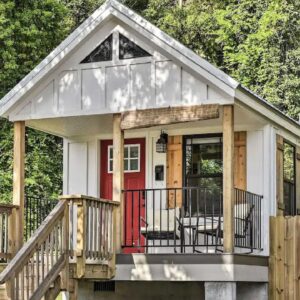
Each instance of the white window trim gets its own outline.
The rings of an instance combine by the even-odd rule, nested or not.
[[[124,145],[124,151],[126,147],[127,149],[128,147],[128,153],[130,156],[130,148],[133,147],[137,147],[138,149],[138,158],[137,156],[138,162],[138,169],[136,170],[124,170],[124,173],[135,173],[140,172],[140,163],[141,159],[140,154],[140,144],[128,144]],[[113,145],[109,145],[108,147],[107,162],[107,171],[110,175],[111,174],[114,172],[110,170],[110,163],[111,159],[112,161],[114,160],[110,158],[110,152],[111,148],[113,151]],[[127,158],[128,162],[130,161],[130,157]],[[131,164],[128,164],[128,168],[130,165]],[[134,159],[136,159],[135,157]]]

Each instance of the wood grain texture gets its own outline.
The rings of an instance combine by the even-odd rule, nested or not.
[[[116,227],[116,237],[117,235],[116,245],[115,245],[117,253],[120,253],[123,239],[123,194],[122,192],[124,188],[124,132],[121,128],[121,114],[114,114],[113,117],[113,198],[112,196],[113,201],[121,203],[119,207],[118,205],[116,212],[117,216],[116,218],[117,222]]]
[[[300,231],[300,216],[290,217],[279,216],[270,218],[270,246],[269,269],[269,299],[275,299],[273,300],[283,299],[296,300],[300,298],[300,239],[299,235]]]
[[[234,183],[234,107],[231,105],[225,105],[223,108],[223,203],[224,225],[224,252],[229,253],[233,253],[234,249]]]
[[[182,164],[183,162],[183,153],[182,136],[168,136],[167,163],[167,173],[166,182],[167,188],[182,188],[183,184],[182,172],[183,168]],[[168,194],[168,204],[169,208],[180,207],[182,206],[182,190],[170,190]]]
[[[130,111],[122,113],[121,125],[121,129],[124,130],[138,128],[145,128],[154,126],[165,125],[187,122],[196,121],[202,120],[215,119],[219,118],[219,105],[212,104],[210,105],[203,105],[184,107],[174,107],[140,110]]]
[[[235,132],[234,137],[234,187],[243,190],[247,190],[247,132]]]
[[[10,231],[11,236],[10,239],[13,242],[12,251],[13,256],[23,245],[24,229],[24,192],[25,182],[24,184],[25,176],[25,121],[19,121],[14,123],[14,147],[13,170],[13,204],[18,206],[18,209],[14,213],[12,218],[15,218],[14,223],[15,226],[13,230]]]

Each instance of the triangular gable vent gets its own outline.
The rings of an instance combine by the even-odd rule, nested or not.
[[[119,34],[119,59],[129,59],[143,57],[151,56],[149,53],[133,42],[128,39],[128,38],[121,34]]]
[[[112,59],[112,34],[106,39],[89,54],[85,59],[80,62],[82,63],[88,63],[106,61],[111,61]]]

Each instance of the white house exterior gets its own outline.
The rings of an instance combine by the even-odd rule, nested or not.
[[[64,139],[64,165],[63,188],[64,194],[81,194],[100,198],[109,198],[113,191],[101,191],[110,184],[113,160],[109,153],[113,150],[113,116],[136,111],[162,112],[159,109],[212,107],[218,112],[217,116],[189,122],[154,123],[149,126],[124,130],[125,143],[130,154],[125,155],[125,191],[127,181],[137,182],[134,172],[143,172],[144,183],[140,186],[129,183],[127,189],[164,190],[174,187],[169,181],[171,169],[168,153],[157,153],[156,144],[163,130],[171,141],[173,137],[180,137],[181,161],[174,161],[179,164],[181,183],[176,188],[186,187],[187,182],[186,149],[197,149],[194,155],[203,155],[201,145],[212,143],[224,143],[224,107],[232,107],[234,114],[234,133],[243,133],[243,152],[236,159],[236,164],[246,164],[236,168],[242,186],[235,186],[262,197],[259,214],[260,230],[260,247],[249,254],[241,248],[235,246],[235,254],[226,254],[211,247],[205,251],[200,247],[202,255],[190,249],[179,254],[172,243],[167,248],[155,247],[138,251],[134,243],[132,251],[117,255],[117,262],[114,292],[94,291],[96,279],[79,281],[79,299],[142,299],[174,299],[255,299],[267,299],[269,240],[269,217],[278,215],[278,210],[285,210],[286,206],[278,206],[278,167],[276,162],[278,136],[293,147],[295,166],[300,145],[300,125],[212,65],[129,9],[116,1],[112,0],[107,2],[96,11],[13,89],[0,101],[0,115],[14,122],[25,121],[26,126],[59,136]],[[290,208],[295,215],[300,208],[300,197],[296,198],[300,191],[296,190],[300,176],[294,175],[294,197]],[[146,210],[154,211],[153,205],[173,208],[165,194],[154,204],[145,203]],[[100,47],[105,40],[109,44],[105,51]],[[99,50],[98,57],[94,52],[95,48]],[[138,229],[142,236],[142,224]],[[104,176],[108,181],[103,184]],[[180,198],[184,198],[181,190]]]

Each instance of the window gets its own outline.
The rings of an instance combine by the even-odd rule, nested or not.
[[[295,180],[295,157],[296,159],[295,151],[295,147],[290,144],[286,142],[284,142],[284,157],[283,166],[284,196],[284,202],[285,206],[284,211],[285,215],[295,215],[296,213],[296,206],[295,187],[296,189]]]
[[[119,59],[129,59],[143,57],[151,56],[149,53],[133,42],[131,41],[126,37],[121,34],[119,34]]]
[[[139,172],[140,170],[140,145],[138,144],[133,144],[129,145],[125,145],[124,148],[124,172]],[[109,146],[108,149],[108,173],[112,173],[113,171],[113,146]]]
[[[83,60],[82,59],[81,63],[91,63],[95,62],[108,61],[112,60],[112,34],[98,46]]]
[[[186,187],[200,187],[204,189],[197,192],[197,190],[192,191],[186,203],[186,212],[188,211],[188,207],[191,207],[191,214],[196,214],[198,209],[202,213],[209,214],[214,211],[217,212],[220,208],[220,191],[222,190],[223,172],[222,136],[187,136],[184,140],[184,182]],[[198,203],[199,207],[197,208],[197,199],[206,197],[206,201]],[[191,205],[189,206],[189,201],[191,201]]]

